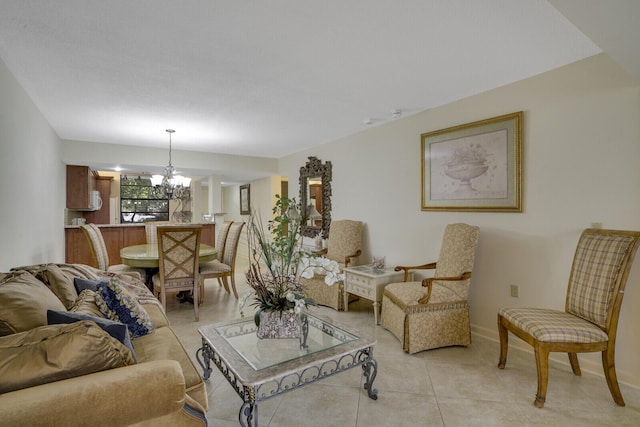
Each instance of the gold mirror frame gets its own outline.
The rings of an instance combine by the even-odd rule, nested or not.
[[[329,235],[329,231],[331,220],[331,199],[332,191],[331,187],[332,171],[332,165],[329,160],[323,164],[317,157],[311,156],[305,166],[300,168],[299,187],[299,196],[302,212],[303,224],[301,228],[301,234],[306,237],[316,237],[319,233],[325,240]],[[321,226],[308,225],[308,215],[307,208],[309,204],[309,180],[313,178],[320,178],[322,185],[321,191],[322,197]]]

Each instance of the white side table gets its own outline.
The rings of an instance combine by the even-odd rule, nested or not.
[[[375,324],[377,325],[380,308],[380,304],[382,300],[384,287],[388,284],[402,281],[404,272],[400,271],[396,272],[392,268],[382,269],[374,269],[369,265],[362,265],[364,266],[347,267],[343,269],[345,275],[344,284],[344,303],[345,311],[348,311],[348,293],[373,301],[374,317]],[[408,281],[412,279],[412,273],[411,271]]]

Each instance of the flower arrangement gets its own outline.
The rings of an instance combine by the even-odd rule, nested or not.
[[[343,279],[338,264],[334,261],[319,257],[302,249],[300,206],[294,198],[276,196],[276,203],[273,209],[273,219],[268,222],[267,230],[265,230],[258,214],[252,213],[249,219],[247,229],[250,268],[246,273],[246,279],[251,291],[242,296],[239,302],[240,312],[244,316],[244,307],[249,299],[253,299],[250,305],[257,307],[255,317],[256,325],[260,326],[260,313],[265,311],[280,312],[293,311],[298,314],[305,307],[316,304],[311,298],[305,297],[303,288],[300,283],[300,277],[311,278],[317,273],[325,273],[325,283],[330,286]]]

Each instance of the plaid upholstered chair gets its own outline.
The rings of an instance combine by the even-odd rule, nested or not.
[[[200,274],[202,278],[217,278],[222,281],[226,291],[229,293],[229,278],[233,292],[235,297],[238,298],[238,295],[235,282],[235,266],[238,246],[245,223],[237,221],[229,224],[229,226],[222,253],[221,261],[215,260],[200,264]]]
[[[479,227],[460,223],[446,225],[438,261],[420,266],[397,266],[395,271],[404,271],[404,282],[390,284],[385,287],[382,303],[382,326],[391,332],[401,341],[406,352],[413,353],[434,348],[457,345],[468,346],[471,342],[468,296],[471,274],[473,268],[479,232]],[[435,269],[434,275],[419,282],[407,282],[410,271],[419,269]]]
[[[200,295],[202,303],[204,300],[204,294],[205,290],[204,285],[204,279],[212,277],[217,278],[218,282],[220,286],[226,285],[225,288],[228,294],[229,292],[228,283],[224,282],[223,283],[221,271],[231,270],[221,266],[220,265],[224,255],[224,250],[230,227],[233,221],[226,221],[218,227],[215,247],[217,250],[217,258],[213,261],[200,264],[200,272],[202,280],[202,285]]]
[[[157,245],[157,226],[167,226],[171,224],[169,221],[149,221],[145,223],[145,228],[146,240],[147,244],[152,244]]]
[[[152,277],[154,294],[159,297],[162,306],[166,311],[166,294],[170,291],[191,291],[193,295],[195,321],[199,321],[199,291],[200,287],[199,262],[199,254],[202,226],[158,226],[157,231],[159,262],[159,272]]]
[[[362,229],[363,225],[361,221],[347,220],[335,220],[331,222],[327,248],[317,253],[337,262],[341,269],[346,267],[355,265],[354,263],[361,253]],[[339,311],[344,310],[344,299],[343,295],[344,283],[340,281],[330,286],[325,283],[325,275],[316,273],[312,279],[301,279],[300,282],[304,289],[306,296],[313,299],[317,304],[329,307]]]
[[[106,245],[101,231],[97,225],[91,223],[80,226],[82,229],[89,243],[92,255],[96,263],[97,268],[110,272],[128,275],[142,281],[147,279],[145,269],[131,267],[124,264],[118,264],[110,265],[109,258]]]
[[[498,314],[498,327],[500,339],[500,355],[498,367],[503,370],[506,363],[509,331],[533,346],[536,358],[538,385],[534,405],[539,408],[544,407],[548,381],[548,360],[550,352],[567,352],[574,375],[581,375],[577,353],[601,351],[604,372],[610,392],[616,404],[625,406],[617,380],[615,368],[615,346],[618,318],[627,279],[638,245],[639,232],[587,229],[582,233],[575,253],[566,296],[565,311],[537,308],[501,308]]]

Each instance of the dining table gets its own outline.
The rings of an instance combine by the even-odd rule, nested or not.
[[[120,256],[122,260],[122,263],[131,267],[150,269],[159,269],[159,256],[158,245],[157,244],[142,244],[124,247],[120,251]],[[218,251],[215,247],[204,244],[200,244],[199,253],[199,262],[201,263],[211,261],[217,258]]]
[[[146,277],[146,285],[153,291],[153,285],[152,278],[159,270],[159,258],[158,243],[142,244],[124,247],[120,251],[120,255],[123,264],[137,268],[144,268]],[[200,244],[199,253],[199,263],[211,261],[217,258],[218,252],[216,248],[212,246],[204,244]]]

